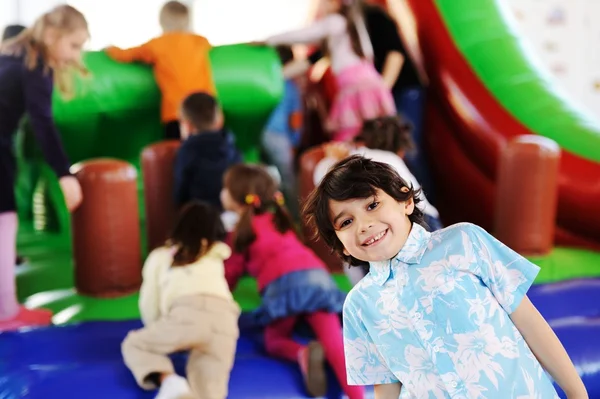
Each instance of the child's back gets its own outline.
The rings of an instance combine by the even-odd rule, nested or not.
[[[230,372],[234,361],[237,339],[239,335],[238,320],[240,309],[233,299],[224,275],[224,260],[230,256],[231,250],[222,241],[226,234],[218,212],[209,204],[194,202],[182,207],[167,246],[153,250],[143,267],[143,282],[140,291],[139,305],[144,327],[129,333],[122,345],[122,351],[125,362],[142,388],[149,389],[160,387],[159,397],[197,397],[226,398]],[[187,380],[176,374],[168,355],[183,350],[191,350],[187,367]]]
[[[181,103],[186,96],[194,92],[206,92],[211,94],[215,92],[209,58],[209,51],[211,46],[207,39],[202,36],[187,32],[168,32],[140,46],[125,50],[110,47],[106,52],[114,59],[123,62],[141,61],[152,65],[157,83],[162,94],[161,113],[161,118],[164,123],[178,120],[178,110]]]
[[[155,318],[157,311],[161,314],[167,314],[170,308],[177,299],[188,296],[201,295],[207,295],[232,300],[232,296],[225,279],[224,262],[231,254],[231,250],[226,244],[218,242],[214,244],[206,254],[196,261],[185,266],[171,267],[173,260],[173,249],[166,247],[161,247],[152,251],[143,268],[144,282],[140,296],[145,297],[147,293],[146,289],[150,287],[158,287],[158,295],[157,307],[152,307],[153,303],[145,303],[140,300],[140,310],[143,320],[151,320]]]
[[[161,109],[161,118],[167,129],[167,138],[178,138],[176,133],[179,107],[186,96],[194,92],[204,92],[215,95],[215,90],[209,57],[210,44],[205,37],[191,33],[189,29],[190,18],[188,7],[176,1],[169,1],[163,7],[160,14],[160,21],[164,34],[140,46],[127,49],[111,47],[106,50],[107,54],[112,58],[121,62],[130,62],[139,61],[153,66],[154,74],[162,96]]]

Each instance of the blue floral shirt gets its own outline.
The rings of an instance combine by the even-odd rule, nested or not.
[[[475,225],[462,222],[431,234],[415,223],[402,250],[392,260],[371,263],[370,273],[357,284],[349,294],[344,305],[344,341],[348,383],[352,385],[373,385],[402,382],[401,398],[442,398],[467,399],[488,398],[501,399],[558,398],[555,388],[508,315],[518,307],[540,269]]]

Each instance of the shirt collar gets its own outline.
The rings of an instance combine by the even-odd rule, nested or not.
[[[431,233],[425,230],[421,225],[413,223],[412,227],[407,240],[398,254],[391,259],[385,261],[375,262],[370,262],[370,273],[373,279],[377,284],[382,285],[387,281],[390,276],[393,267],[401,263],[409,265],[420,263],[430,239]]]

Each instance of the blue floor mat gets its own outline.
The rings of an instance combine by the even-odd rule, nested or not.
[[[145,392],[138,388],[129,372],[123,364],[120,352],[120,345],[128,331],[141,327],[140,321],[91,322],[68,326],[36,329],[14,333],[0,333],[0,399],[30,398],[35,399],[60,398],[64,399],[153,398],[156,392]],[[263,352],[260,331],[249,331],[243,333],[238,343],[235,365],[231,375],[229,397],[235,399],[275,399],[284,398],[288,399],[305,398],[301,374],[295,364],[283,362],[270,358]],[[177,354],[172,357],[178,373],[184,374],[186,354]],[[330,374],[328,398],[337,398],[341,396],[339,387]],[[301,341],[307,338],[297,337]]]

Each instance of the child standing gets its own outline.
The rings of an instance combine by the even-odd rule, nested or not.
[[[291,220],[284,207],[282,194],[277,191],[274,181],[262,167],[249,165],[236,165],[227,172],[224,179],[224,188],[221,196],[224,207],[239,214],[240,219],[233,233],[234,254],[226,263],[226,273],[230,288],[234,288],[239,278],[246,272],[256,278],[262,299],[262,305],[254,314],[257,323],[266,326],[264,335],[266,350],[270,355],[298,363],[305,380],[308,393],[314,396],[322,396],[327,392],[323,356],[329,361],[344,391],[350,399],[363,399],[363,388],[347,386],[341,330],[338,314],[342,307],[344,295],[336,286],[321,260],[298,240]],[[312,342],[307,346],[302,346],[291,338],[294,326],[300,317],[304,318],[315,332],[318,342]]]
[[[82,200],[81,188],[76,178],[69,174],[70,164],[61,143],[59,135],[54,125],[51,103],[55,82],[59,93],[67,98],[73,95],[74,73],[84,73],[85,69],[81,63],[82,47],[89,37],[87,23],[84,16],[72,6],[63,5],[55,8],[38,18],[31,28],[26,29],[14,38],[2,43],[0,47],[0,330],[50,323],[51,314],[44,310],[29,310],[19,307],[16,299],[14,273],[16,250],[17,217],[14,190],[16,174],[16,163],[13,150],[14,134],[22,117],[27,113],[45,159],[57,175],[69,210],[74,210]]]
[[[208,93],[195,93],[188,96],[181,105],[181,133],[184,140],[177,153],[175,164],[174,179],[175,201],[178,208],[192,200],[201,200],[221,209],[220,194],[222,187],[223,175],[228,168],[234,164],[242,162],[242,158],[234,143],[233,135],[225,128],[223,114],[215,98]]]
[[[298,87],[292,78],[286,78],[284,85],[284,91],[283,98],[271,114],[263,133],[262,140],[262,147],[268,162],[276,166],[281,176],[282,183],[281,185],[293,217],[299,218],[296,174],[294,166],[294,150],[298,147],[300,139],[300,130],[302,118],[302,98]],[[284,68],[294,62],[294,55],[292,49],[288,46],[277,46],[276,49],[282,64]]]
[[[350,291],[344,306],[344,342],[349,383],[355,385],[375,385],[375,397],[379,399],[395,399],[399,397],[476,398],[558,398],[547,371],[567,394],[568,398],[588,398],[586,390],[561,343],[526,295],[540,269],[495,239],[480,227],[465,222],[429,234],[422,226],[423,212],[416,206],[420,201],[418,195],[390,166],[355,155],[336,164],[310,196],[305,209],[307,215],[316,227],[319,237],[353,267],[368,261],[371,271]]]
[[[140,46],[124,50],[116,47],[110,47],[106,51],[110,57],[120,62],[131,62],[138,61],[152,65],[157,83],[162,95],[161,116],[165,129],[165,139],[180,139],[178,115],[179,106],[186,96],[195,92],[205,92],[215,95],[215,90],[209,58],[210,43],[205,37],[193,34],[190,30],[190,19],[189,10],[187,6],[177,1],[169,1],[162,8],[160,12],[160,24],[164,34]]]
[[[138,383],[144,389],[160,388],[157,398],[168,399],[183,397],[187,395],[198,398],[226,399],[230,372],[233,365],[239,332],[237,323],[240,311],[229,290],[225,277],[224,262],[231,254],[230,248],[222,242],[226,234],[218,212],[210,205],[198,202],[188,203],[181,211],[167,245],[151,252],[143,267],[143,283],[140,291],[139,306],[144,328],[129,333],[121,346],[125,363],[132,372]],[[191,350],[187,366],[187,379],[176,375],[168,355],[183,350]]]
[[[274,36],[265,41],[270,45],[325,42],[331,61],[331,67],[338,85],[338,91],[331,108],[326,126],[333,134],[333,140],[338,141],[351,140],[358,132],[364,120],[389,115],[396,115],[396,110],[391,92],[386,86],[372,64],[372,49],[362,16],[359,0],[324,0],[324,12],[326,16],[306,28]]]

